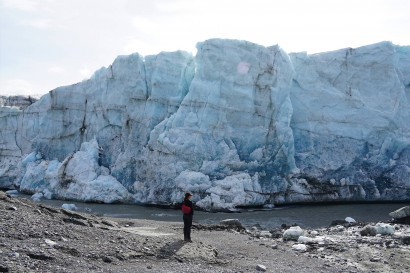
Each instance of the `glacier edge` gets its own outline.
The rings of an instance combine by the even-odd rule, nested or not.
[[[231,209],[236,207],[300,202],[410,200],[410,86],[410,47],[394,45],[387,42],[317,54],[295,53],[288,54],[277,46],[265,47],[245,41],[212,39],[199,43],[196,57],[184,51],[169,52],[143,57],[138,54],[118,57],[110,67],[97,70],[90,79],[73,85],[54,89],[24,110],[7,107],[0,107],[0,188],[16,188],[27,193],[42,193],[44,197],[109,203],[118,202],[165,204],[179,202],[185,190],[192,192],[198,205],[205,209]]]

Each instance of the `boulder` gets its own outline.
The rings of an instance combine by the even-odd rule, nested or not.
[[[389,224],[382,223],[378,223],[374,226],[370,225],[366,225],[360,232],[361,236],[376,236],[377,234],[386,235],[390,235],[394,234],[394,228]]]
[[[44,196],[43,195],[43,194],[39,192],[34,194],[31,196],[31,199],[35,202],[40,202]]]
[[[240,229],[244,229],[244,228],[238,219],[227,219],[220,221],[220,224],[226,226]]]
[[[410,224],[410,206],[406,206],[394,211],[389,213],[390,216],[394,218],[397,222],[408,224]]]
[[[350,224],[355,223],[356,223],[356,220],[351,217],[347,217],[346,216],[345,221]]]
[[[377,223],[375,226],[377,234],[386,235],[390,235],[394,234],[394,228],[389,224],[381,223]]]
[[[292,240],[297,241],[300,236],[303,235],[303,230],[298,226],[293,226],[295,227],[291,227],[284,232],[283,235],[283,240]]]
[[[396,219],[398,219],[410,216],[410,206],[406,206],[394,211],[389,213],[390,216]]]
[[[282,231],[279,229],[273,229],[271,230],[270,231],[271,236],[273,239],[277,239],[281,237],[282,237]]]
[[[377,232],[377,230],[374,226],[368,225],[367,225],[360,231],[360,235],[363,236],[376,236]]]
[[[1,191],[0,192],[0,200],[4,200],[7,199],[7,194],[5,192]]]

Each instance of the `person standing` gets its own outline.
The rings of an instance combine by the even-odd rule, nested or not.
[[[184,227],[184,241],[188,242],[192,242],[191,237],[191,230],[193,218],[194,211],[193,206],[193,204],[191,200],[192,196],[188,191],[185,195],[184,200],[182,206],[183,215]]]

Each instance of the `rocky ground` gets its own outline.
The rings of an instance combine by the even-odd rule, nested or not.
[[[24,200],[9,197],[0,190],[0,272],[254,272],[258,271],[275,272],[410,272],[410,225],[391,224],[395,234],[370,236],[362,236],[365,224],[349,224],[345,223],[324,229],[304,230],[298,242],[284,234],[289,227],[268,231],[261,230],[257,227],[247,230],[241,228],[240,224],[234,222],[214,226],[194,225],[192,236],[194,243],[186,243],[182,241],[182,223],[176,223],[131,219],[111,219],[50,207]]]

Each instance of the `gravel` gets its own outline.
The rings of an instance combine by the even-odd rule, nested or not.
[[[255,272],[259,271],[274,272],[410,272],[410,247],[407,242],[410,235],[409,225],[396,225],[396,234],[388,236],[361,236],[360,231],[366,224],[361,224],[335,229],[305,230],[306,236],[318,235],[325,238],[323,242],[306,244],[306,252],[295,251],[291,248],[298,242],[292,241],[284,241],[280,235],[286,230],[274,230],[269,232],[257,229],[247,230],[224,225],[202,225],[194,223],[192,233],[193,243],[187,243],[183,241],[182,223],[175,223],[136,219],[120,219],[101,217],[42,205],[26,200],[12,198],[0,191],[0,272],[185,272]]]

